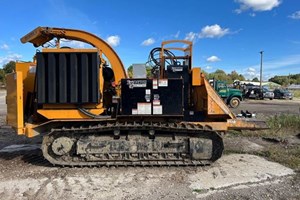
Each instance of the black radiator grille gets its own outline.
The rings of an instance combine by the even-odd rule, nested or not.
[[[99,99],[99,61],[97,52],[69,53],[57,53],[39,52],[37,55],[37,99],[39,104],[45,104],[70,103],[74,104],[93,103],[98,103]]]

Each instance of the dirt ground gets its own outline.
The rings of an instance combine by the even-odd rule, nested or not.
[[[15,135],[11,129],[5,125],[5,108],[4,93],[0,91],[0,199],[119,199],[300,199],[300,173],[278,163],[272,162],[256,155],[246,154],[264,149],[269,143],[259,138],[251,139],[244,137],[237,137],[225,136],[224,140],[226,152],[236,152],[240,150],[245,154],[227,153],[211,166],[199,167],[164,167],[160,168],[140,167],[135,168],[131,167],[69,168],[54,167],[42,158],[39,146],[41,138],[30,139]],[[271,115],[288,112],[299,115],[300,101],[296,100],[290,101],[279,100],[265,101],[244,101],[239,109],[233,110],[236,114],[245,109],[258,114]],[[296,144],[300,143],[300,138],[291,138]]]

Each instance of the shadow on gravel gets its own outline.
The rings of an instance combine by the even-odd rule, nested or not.
[[[16,162],[19,160],[27,164],[38,166],[48,167],[52,167],[53,165],[43,158],[42,151],[39,149],[35,150],[29,151],[9,152],[4,152],[0,153],[0,160],[8,160],[12,161],[16,160]]]
[[[48,167],[52,167],[53,166],[49,161],[44,158],[41,150],[38,150],[34,153],[30,154],[24,154],[22,158],[22,160],[26,163],[33,165]]]

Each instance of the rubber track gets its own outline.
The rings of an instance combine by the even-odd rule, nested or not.
[[[59,129],[52,129],[50,133],[44,137],[42,147],[43,155],[48,161],[54,165],[67,166],[74,167],[78,166],[80,167],[85,166],[89,167],[98,166],[164,166],[191,166],[208,165],[216,160],[221,157],[223,150],[223,143],[222,138],[217,132],[213,131],[210,127],[198,125],[191,123],[167,123],[159,122],[161,123],[151,122],[126,122],[122,123],[118,122],[106,122],[108,123],[99,122],[99,124],[95,125],[82,126],[78,127],[63,127]],[[86,134],[98,134],[102,132],[114,131],[112,130],[129,131],[127,130],[136,131],[144,131],[151,130],[169,132],[171,134],[175,132],[189,134],[197,134],[197,138],[198,137],[210,138],[213,142],[213,155],[211,160],[193,160],[189,159],[168,160],[160,160],[156,161],[152,160],[132,161],[128,160],[124,160],[98,161],[82,161],[78,160],[76,162],[72,160],[70,161],[54,158],[59,156],[51,156],[49,152],[51,142],[56,138],[63,136],[67,136],[68,137],[76,135],[84,136]]]

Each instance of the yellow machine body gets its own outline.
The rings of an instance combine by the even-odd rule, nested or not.
[[[23,109],[24,111],[23,102],[23,80],[22,75],[24,75],[20,72],[18,72],[7,75],[6,80],[7,78],[7,94],[6,98],[7,108],[7,124],[10,125],[15,129],[18,134],[23,134],[24,132],[23,127],[24,129],[24,124]]]
[[[84,114],[77,109],[76,105],[68,104],[44,104],[36,110],[39,115],[43,116],[44,120],[37,123],[25,120],[24,115],[26,108],[26,103],[29,93],[33,93],[35,85],[36,62],[16,62],[16,72],[12,73],[7,76],[7,96],[6,100],[8,109],[7,118],[7,123],[17,130],[17,134],[25,134],[30,138],[40,133],[33,130],[46,122],[53,121],[80,121],[90,119],[90,117]],[[118,87],[122,78],[126,78],[126,74],[125,69],[119,57],[111,47],[103,40],[92,34],[79,30],[43,27],[39,27],[26,35],[21,40],[23,43],[30,42],[35,46],[39,46],[51,40],[55,37],[59,39],[63,38],[72,40],[76,40],[88,43],[96,48],[90,49],[77,49],[61,48],[43,49],[42,52],[98,52],[101,61],[99,80],[99,92],[104,93],[102,73],[103,64],[109,62],[114,71],[117,94],[120,94],[120,88]],[[248,128],[253,129],[260,128],[260,125],[250,124],[242,120],[236,118],[227,106],[210,85],[201,72],[200,68],[195,67],[191,69],[193,93],[193,103],[196,111],[202,111],[206,113],[206,117],[205,122],[194,122],[200,124],[211,127],[215,130],[224,131],[231,129],[241,129]],[[191,54],[192,50],[192,43],[189,41],[167,41],[162,43],[162,49],[166,49],[179,50]],[[91,114],[98,115],[102,114],[105,110],[102,98],[98,104],[85,104],[84,108],[88,109]],[[181,48],[167,48],[166,46],[175,42],[184,42],[187,47]],[[163,78],[163,72],[160,77]]]
[[[7,75],[7,124],[13,127],[19,135],[25,135],[30,138],[42,134],[43,140],[41,147],[44,156],[51,164],[67,166],[128,165],[169,165],[200,165],[209,164],[221,157],[224,147],[221,134],[231,129],[239,130],[244,129],[267,129],[265,122],[242,119],[238,119],[227,106],[205,78],[200,68],[192,67],[192,42],[183,40],[174,40],[162,42],[161,48],[154,48],[150,53],[152,60],[155,64],[152,68],[152,77],[136,78],[131,79],[127,78],[125,69],[118,55],[105,41],[92,34],[79,30],[59,28],[38,27],[20,39],[22,43],[31,42],[36,48],[56,38],[56,48],[44,48],[41,53],[37,51],[34,62],[17,62],[15,72]],[[95,48],[85,49],[76,49],[60,47],[60,39],[77,40],[91,45]],[[185,54],[180,56],[173,54],[170,50]],[[180,47],[169,46],[179,42]],[[158,58],[154,58],[155,52],[159,52]]]

